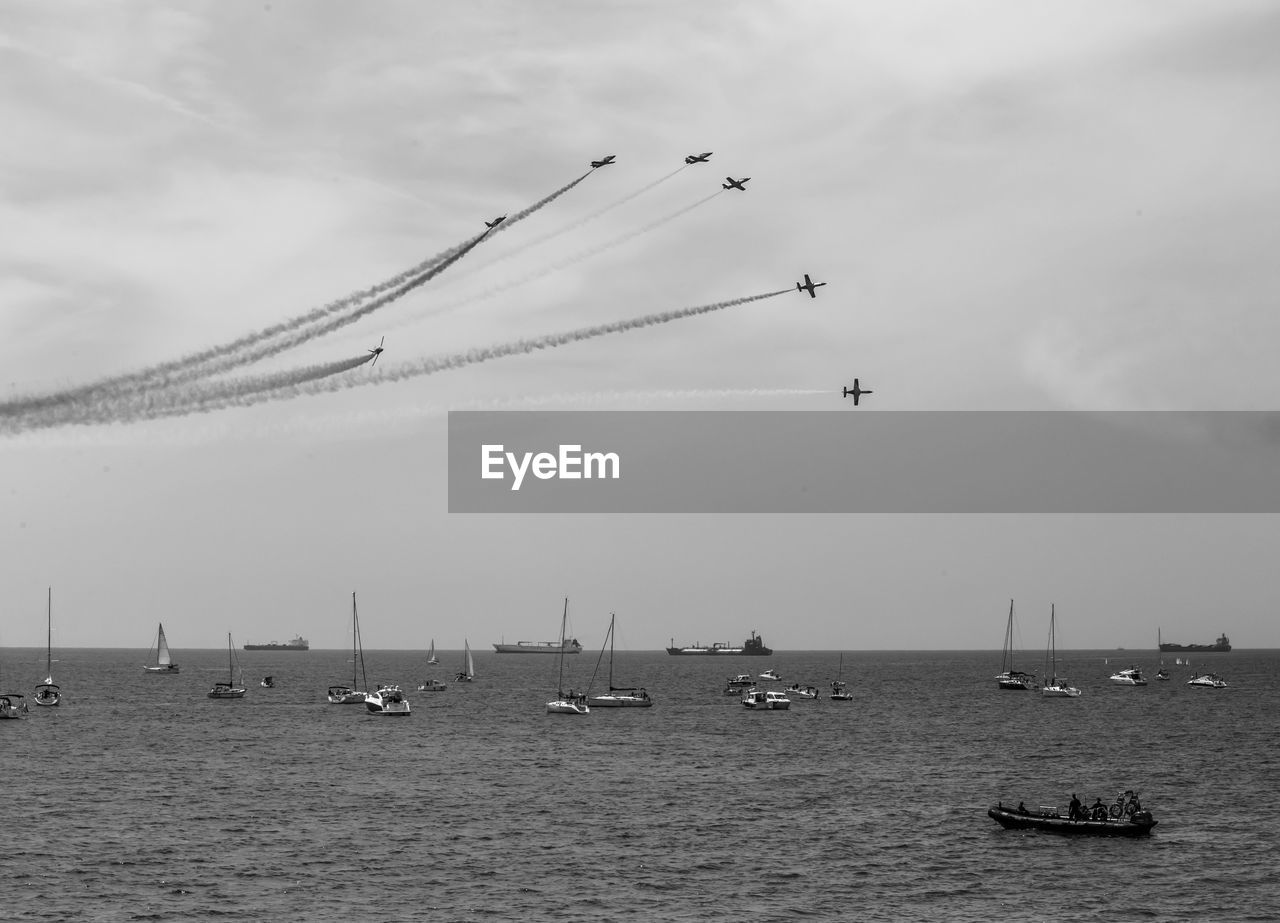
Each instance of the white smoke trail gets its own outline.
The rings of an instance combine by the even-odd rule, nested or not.
[[[329,332],[389,303],[438,274],[463,256],[488,234],[500,230],[529,216],[569,191],[590,175],[589,171],[522,210],[499,225],[472,239],[439,252],[414,266],[366,289],[356,291],[303,314],[220,345],[133,372],[126,373],[55,393],[0,402],[0,419],[62,405],[70,401],[99,401],[108,392],[135,393],[145,389],[169,386],[206,377],[254,362]],[[332,317],[388,292],[394,293],[388,298],[380,298],[372,308],[363,307],[349,320],[323,325],[316,333],[300,338],[288,338],[280,349],[250,350],[254,346]]]
[[[311,367],[275,375],[236,380],[131,397],[109,396],[91,408],[78,404],[27,415],[8,427],[14,431],[76,423],[111,422],[184,415],[230,407],[247,407],[264,402],[346,390],[357,387],[397,382],[512,356],[531,353],[609,335],[664,324],[778,296],[793,291],[789,288],[710,304],[650,314],[626,320],[580,328],[561,333],[525,339],[414,362],[377,375],[355,378],[333,378],[338,366]],[[310,373],[319,368],[336,369],[324,375]]]
[[[635,199],[672,178],[687,168],[686,164],[587,215],[539,237],[535,238],[476,267],[472,272],[479,272],[579,228]]]
[[[482,301],[563,270],[584,260],[619,246],[663,226],[704,205],[722,194],[724,190],[720,190],[638,228],[633,229],[621,235],[546,265],[524,275],[490,287],[472,295],[436,306],[419,313],[418,317],[434,317]]]

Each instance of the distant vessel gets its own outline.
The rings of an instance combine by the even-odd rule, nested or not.
[[[575,639],[568,639],[560,642],[550,641],[520,641],[513,644],[499,643],[493,644],[495,651],[499,653],[558,654],[562,652],[568,654],[581,653],[582,645]]]
[[[644,687],[617,687],[613,686],[614,630],[616,615],[611,613],[611,619],[607,637],[610,655],[607,693],[589,697],[588,702],[589,706],[608,707],[652,707],[653,701]],[[603,646],[600,657],[603,658]],[[597,671],[600,665],[597,661]]]
[[[564,655],[568,650],[564,644],[567,619],[567,609],[568,601],[566,596],[562,620],[559,667],[557,698],[545,704],[546,712],[553,714],[566,714],[585,715],[590,713],[590,708],[586,694],[575,694],[572,689],[567,696],[564,691],[563,677]]]
[[[276,651],[309,651],[309,641],[301,636],[297,636],[289,642],[283,643],[273,642],[262,644],[257,644],[247,643],[243,646],[246,651],[261,651],[265,650]]]
[[[236,699],[245,697],[246,691],[243,679],[242,670],[238,682],[236,682],[236,664],[232,640],[232,636],[228,632],[229,675],[227,682],[216,682],[213,687],[207,694],[207,698],[222,699]]]
[[[362,643],[359,632],[356,595],[353,590],[352,598],[353,652],[352,660],[353,670],[353,680],[351,684],[333,684],[328,687],[327,699],[330,704],[357,704],[364,703],[368,694],[360,688],[367,690],[368,686],[363,658]]]
[[[1168,642],[1160,642],[1159,647],[1162,652],[1189,651],[1204,652],[1231,652],[1232,647],[1227,636],[1223,633],[1212,645],[1195,644],[1185,645]]]
[[[59,706],[61,699],[60,687],[53,682],[51,667],[52,663],[51,648],[51,588],[49,588],[48,599],[47,630],[47,650],[46,677],[43,683],[37,685],[34,698],[37,706]]]
[[[1036,687],[1034,674],[1028,673],[1014,669],[1014,615],[1013,600],[1011,599],[1006,631],[1003,644],[1002,665],[1002,672],[996,677],[999,689],[1016,690],[1031,690]]]
[[[154,663],[143,665],[144,672],[151,673],[179,673],[179,665],[173,662],[167,642],[162,623],[159,623],[157,639],[152,651],[154,655]]]
[[[773,653],[771,649],[765,646],[762,638],[752,631],[750,638],[743,642],[742,647],[733,647],[723,642],[718,642],[706,647],[697,643],[691,646],[683,647],[676,647],[672,638],[672,645],[666,649],[669,655],[736,655],[767,656]]]
[[[468,640],[464,638],[464,649],[463,666],[462,670],[455,675],[455,682],[472,682],[475,677],[475,668],[473,656],[470,648]]]

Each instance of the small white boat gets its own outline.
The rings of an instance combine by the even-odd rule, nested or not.
[[[755,710],[785,710],[789,709],[791,702],[782,692],[751,689],[744,694],[742,701],[744,707]]]
[[[774,669],[769,669],[758,675],[760,679],[768,681],[781,681],[781,677]]]
[[[473,656],[468,641],[464,638],[464,648],[463,669],[455,675],[455,682],[473,682],[475,675],[475,669]]]
[[[360,704],[365,702],[368,694],[356,687],[361,680],[364,688],[368,688],[367,679],[364,675],[364,662],[358,624],[358,615],[356,603],[356,595],[353,590],[352,601],[353,654],[352,660],[353,670],[353,684],[333,684],[328,687],[327,700],[330,704]]]
[[[854,698],[852,694],[847,688],[847,683],[842,680],[843,664],[843,654],[841,651],[837,679],[830,683],[831,688],[830,699],[837,701],[850,701]]]
[[[23,695],[19,693],[7,692],[0,694],[0,719],[17,719],[25,717],[29,711]]]
[[[448,688],[445,683],[441,681],[433,679],[426,679],[417,684],[417,691],[424,692],[439,692],[444,691]]]
[[[749,687],[754,685],[754,682],[749,674],[739,674],[727,680],[728,687]]]
[[[370,713],[385,716],[408,716],[411,712],[410,705],[399,685],[387,685],[379,688],[377,692],[368,695],[365,699],[366,708]]]
[[[546,712],[550,714],[572,714],[583,715],[591,713],[586,695],[577,694],[571,689],[567,696],[563,690],[564,643],[567,620],[567,596],[562,617],[561,648],[559,655],[559,672],[557,690],[557,698],[546,703]]]
[[[1227,687],[1227,683],[1217,673],[1205,673],[1192,677],[1187,683],[1188,685],[1212,688],[1223,688]]]
[[[268,676],[263,678],[260,682],[260,686],[264,688],[274,688],[275,685],[273,676]]]
[[[243,698],[246,693],[242,674],[237,684],[235,680],[235,669],[236,665],[234,649],[230,632],[228,635],[229,661],[229,677],[227,682],[216,682],[211,690],[207,693],[207,697],[217,699],[228,699]]]
[[[819,698],[819,692],[816,686],[802,686],[797,683],[788,687],[785,691],[786,695],[793,698],[811,699],[815,699]]]
[[[157,639],[152,649],[155,661],[143,666],[144,672],[151,673],[180,673],[178,664],[173,662],[167,642],[162,623],[159,623]]]
[[[1043,697],[1059,697],[1073,698],[1081,696],[1081,690],[1069,684],[1066,679],[1058,676],[1056,672],[1056,625],[1054,609],[1051,603],[1051,614],[1048,649],[1047,654],[1047,670],[1046,674],[1049,678],[1040,690]]]
[[[1143,675],[1139,667],[1133,667],[1120,670],[1110,676],[1110,682],[1120,685],[1137,686],[1143,686],[1147,685],[1147,681]]]
[[[47,627],[47,650],[46,677],[43,683],[36,685],[34,699],[38,706],[58,706],[61,701],[61,694],[60,687],[52,681],[51,632],[51,587],[48,596]]]

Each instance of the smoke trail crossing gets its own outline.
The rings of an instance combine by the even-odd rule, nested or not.
[[[718,190],[693,203],[612,239],[583,250],[524,275],[481,291],[473,295],[430,308],[418,315],[422,317],[436,316],[484,300],[555,273],[584,260],[624,244],[637,237],[655,230],[700,207],[723,194],[723,190]]]
[[[0,420],[78,401],[99,401],[109,392],[134,393],[147,388],[163,387],[207,377],[279,353],[281,349],[247,352],[251,347],[330,317],[390,291],[398,293],[388,300],[380,300],[374,309],[385,305],[438,274],[422,275],[451,265],[484,238],[484,233],[477,238],[450,247],[389,278],[366,289],[356,291],[306,313],[220,345],[133,372],[126,373],[55,393],[0,402]],[[576,186],[590,175],[589,171],[522,210],[491,231],[498,231],[536,212]],[[286,349],[313,338],[309,336],[301,339],[288,339]],[[345,325],[348,321],[335,325],[326,325],[316,336]],[[364,309],[357,317],[369,312]]]

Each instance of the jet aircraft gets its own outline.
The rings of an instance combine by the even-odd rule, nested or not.
[[[609,155],[600,160],[595,160],[591,161],[591,166],[593,169],[608,165],[613,163],[616,155]]]
[[[493,221],[486,221],[484,222],[487,228],[492,229],[503,222],[508,216],[504,215],[494,219]]]
[[[814,283],[810,278],[809,274],[806,273],[804,277],[805,281],[803,285],[797,281],[796,285],[797,291],[806,291],[810,294],[811,298],[816,298],[816,287],[820,287],[828,284],[824,282]]]
[[[843,397],[853,396],[855,405],[858,406],[861,395],[873,393],[870,389],[860,389],[859,379],[855,378],[854,384],[852,388],[844,387],[843,392]]]
[[[383,344],[385,341],[385,336],[383,336],[378,347],[376,348],[366,350],[373,355],[371,366],[376,365],[377,358],[384,351]]]
[[[691,154],[686,156],[685,161],[686,164],[691,164],[699,162],[707,162],[712,154],[714,152],[706,152],[698,155]]]
[[[731,177],[726,177],[727,182],[722,184],[723,189],[727,190],[732,188],[745,191],[745,183],[750,180],[750,176],[737,181]]]

